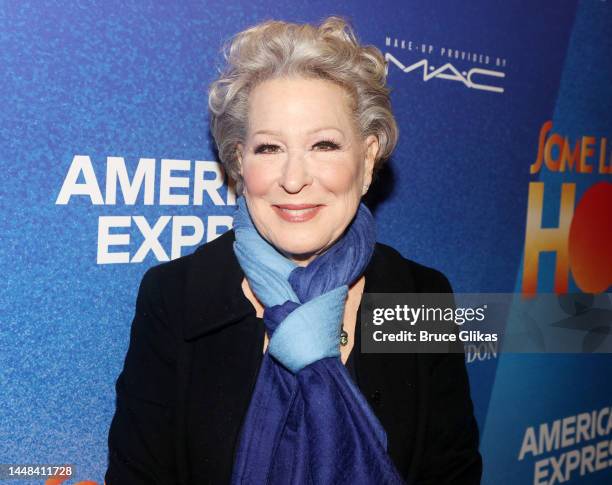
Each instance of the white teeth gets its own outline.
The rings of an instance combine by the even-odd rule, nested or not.
[[[300,215],[305,214],[312,211],[316,209],[316,207],[312,207],[314,208],[302,209],[293,209],[281,208],[281,210],[285,212],[290,213],[293,215]]]

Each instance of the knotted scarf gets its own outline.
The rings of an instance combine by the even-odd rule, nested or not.
[[[302,268],[286,258],[261,236],[253,225],[245,199],[241,195],[234,219],[235,242],[234,251],[252,290],[265,307],[263,319],[270,340],[261,365],[249,407],[241,430],[233,468],[231,484],[354,485],[404,483],[387,453],[386,433],[340,359],[339,343],[345,303],[349,286],[359,278],[370,260],[375,244],[375,223],[369,210],[361,203],[354,219],[342,237],[324,253]]]

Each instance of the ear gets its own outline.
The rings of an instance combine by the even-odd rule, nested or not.
[[[373,171],[376,158],[379,148],[379,141],[377,135],[369,135],[365,141],[364,175],[362,195],[365,195],[372,181]]]

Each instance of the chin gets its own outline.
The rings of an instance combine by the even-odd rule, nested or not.
[[[278,244],[276,247],[288,257],[292,259],[299,260],[306,260],[316,253],[323,251],[324,246],[320,244],[296,244],[294,239],[293,241],[289,242],[286,244]]]
[[[284,245],[279,247],[280,250],[288,256],[292,258],[299,259],[305,259],[320,251],[322,249],[319,247],[315,247],[300,245]]]

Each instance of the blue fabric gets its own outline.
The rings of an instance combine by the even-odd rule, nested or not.
[[[240,196],[234,222],[235,240],[234,251],[254,293],[265,306],[264,321],[270,340],[262,362],[256,384],[241,432],[235,457],[232,484],[318,484],[399,484],[404,483],[387,453],[386,433],[339,358],[340,331],[348,287],[361,276],[371,257],[375,243],[375,223],[368,209],[361,203],[356,216],[339,241],[305,267],[301,267],[286,258],[259,235],[251,220],[245,198]]]

